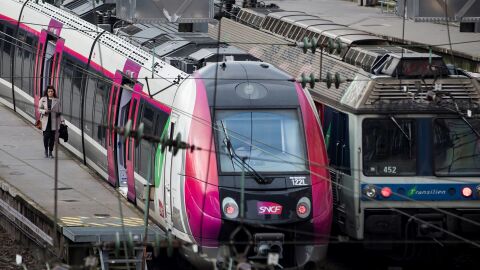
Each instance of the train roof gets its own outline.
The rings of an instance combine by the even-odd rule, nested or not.
[[[214,63],[206,67],[199,71],[199,75],[203,80],[206,88],[209,104],[215,104],[216,108],[228,107],[229,108],[245,108],[245,106],[254,106],[258,108],[264,107],[271,109],[273,103],[276,107],[283,108],[290,107],[297,108],[299,104],[294,79],[289,75],[270,64],[250,61],[242,62],[232,62]],[[246,90],[247,85],[251,88]],[[214,99],[215,93],[217,98]]]

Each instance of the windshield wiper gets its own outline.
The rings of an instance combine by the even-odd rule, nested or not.
[[[260,184],[266,184],[270,182],[265,179],[265,178],[246,162],[246,157],[241,158],[243,157],[238,156],[234,150],[230,139],[227,133],[223,120],[219,122],[221,122],[223,134],[224,134],[224,138],[223,142],[227,150],[227,152],[232,162],[232,166],[234,169],[234,161],[243,165],[243,166],[249,173],[253,175],[255,180]]]
[[[228,155],[231,160],[232,164],[232,167],[235,171],[234,160],[234,151],[230,140],[227,133],[223,120],[221,122],[223,134],[224,134],[224,138],[223,142],[226,148]]]
[[[390,116],[391,121],[396,125],[396,126],[403,134],[410,143],[411,139],[410,137],[406,132],[401,126],[398,122],[396,118],[394,116]]]
[[[480,138],[480,132],[476,130],[473,126],[465,117],[461,112],[459,107],[454,97],[449,93],[446,94],[449,96],[453,103],[455,107],[455,111],[458,115],[471,130],[476,134],[477,138]]]

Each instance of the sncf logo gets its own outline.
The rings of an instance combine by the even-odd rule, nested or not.
[[[258,214],[261,215],[280,215],[282,211],[282,206],[276,203],[270,202],[257,202],[257,206]]]

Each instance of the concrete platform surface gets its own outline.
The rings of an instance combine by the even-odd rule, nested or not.
[[[8,185],[16,190],[27,201],[52,219],[54,215],[54,159],[45,158],[41,131],[21,118],[8,108],[0,104],[0,181],[2,185]],[[118,200],[114,189],[107,183],[76,159],[66,150],[59,148],[58,189],[58,216],[60,220],[59,225],[63,227],[117,227],[121,225]],[[121,201],[125,226],[134,227],[143,225],[143,216],[141,212],[121,196]]]

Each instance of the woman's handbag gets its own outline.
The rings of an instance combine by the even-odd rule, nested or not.
[[[42,124],[41,120],[37,119],[39,120],[36,120],[35,125],[35,127],[41,130],[42,128]]]
[[[64,124],[60,124],[59,133],[59,138],[62,138],[66,143],[68,140],[68,130],[67,128],[68,126]]]

